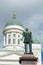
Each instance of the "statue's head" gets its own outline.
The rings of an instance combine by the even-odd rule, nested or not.
[[[28,28],[24,29],[27,31],[28,31]]]

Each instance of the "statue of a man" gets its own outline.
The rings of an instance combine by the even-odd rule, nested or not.
[[[32,51],[32,33],[28,31],[27,27],[24,33],[23,31],[24,40],[25,48],[25,53],[30,53],[31,55]]]

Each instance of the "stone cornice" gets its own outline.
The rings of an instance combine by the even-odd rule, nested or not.
[[[23,31],[23,30],[15,28],[11,28],[9,29],[5,29],[3,32],[4,35],[5,31],[11,30],[15,30],[11,32],[15,32],[16,30],[16,34],[17,33],[21,33],[19,32],[17,32],[17,29],[19,31]]]

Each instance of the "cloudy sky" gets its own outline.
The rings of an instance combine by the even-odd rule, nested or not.
[[[0,46],[4,45],[3,44],[3,34],[2,34],[5,24],[12,18],[14,10],[16,10],[16,15],[17,13],[16,17],[17,15],[17,19],[19,19],[22,23],[24,26],[24,27],[28,27],[31,32],[32,30],[33,39],[36,38],[39,40],[43,47],[43,0],[0,0]],[[42,49],[43,51],[43,48]]]

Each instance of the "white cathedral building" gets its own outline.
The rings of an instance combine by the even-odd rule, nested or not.
[[[13,18],[12,16],[11,20],[6,23],[3,31],[4,39],[4,44],[2,48],[0,48],[0,65],[21,65],[19,63],[19,59],[24,53],[25,49],[24,48],[23,37],[23,33],[25,30],[22,24],[21,25],[21,21],[20,23],[16,18],[16,13],[14,13]],[[38,61],[37,65],[41,65],[41,44],[40,43],[36,41],[37,42],[32,43],[32,51],[37,58],[38,56]]]

